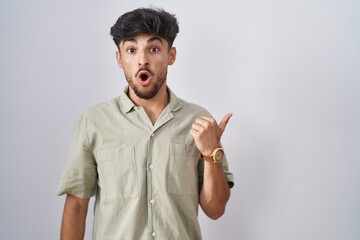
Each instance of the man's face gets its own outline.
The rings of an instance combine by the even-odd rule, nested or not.
[[[176,49],[174,48],[169,49],[168,43],[165,39],[152,35],[145,34],[143,35],[139,35],[131,39],[128,39],[120,42],[119,46],[119,50],[116,55],[119,66],[123,69],[126,79],[131,87],[139,98],[146,99],[150,99],[155,96],[166,81],[167,71],[167,66],[174,63],[176,56]]]

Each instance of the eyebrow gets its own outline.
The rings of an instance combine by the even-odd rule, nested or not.
[[[161,44],[163,44],[163,43],[160,37],[152,37],[146,41],[148,42],[146,43],[150,43],[156,41],[160,41]]]
[[[160,41],[161,44],[163,44],[163,43],[160,37],[158,37],[154,36],[156,37],[152,37],[147,40],[147,43],[150,43],[156,41]],[[136,39],[132,38],[128,38],[130,39],[126,39],[123,41],[123,45],[127,42],[137,43]]]

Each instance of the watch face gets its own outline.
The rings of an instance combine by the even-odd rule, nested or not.
[[[222,161],[223,157],[224,157],[224,153],[223,150],[220,149],[216,152],[215,157],[216,161]]]

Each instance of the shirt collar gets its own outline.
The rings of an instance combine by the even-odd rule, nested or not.
[[[129,86],[126,86],[123,93],[121,94],[120,99],[120,103],[124,112],[127,113],[129,113],[135,106],[135,105],[127,95]],[[182,101],[173,93],[169,87],[167,87],[167,90],[169,94],[170,98],[170,100],[167,106],[172,112],[176,111],[180,109],[182,105]]]

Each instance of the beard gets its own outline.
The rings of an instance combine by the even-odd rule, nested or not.
[[[153,79],[152,85],[148,87],[149,89],[141,90],[135,82],[134,84],[134,78],[137,82],[136,76],[135,78],[130,77],[126,75],[125,76],[126,79],[129,85],[134,91],[137,96],[142,99],[148,100],[156,96],[160,89],[162,87],[166,80],[167,71],[166,70],[160,74],[159,73],[159,77]]]

